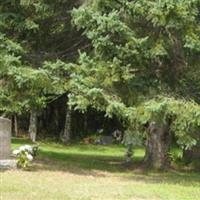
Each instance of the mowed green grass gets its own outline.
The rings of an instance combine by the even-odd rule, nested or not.
[[[135,160],[131,169],[124,166],[124,155],[125,149],[121,146],[115,146],[76,145],[66,146],[54,143],[40,142],[40,154],[30,170],[31,171],[14,170],[0,171],[0,200],[57,200],[200,200],[200,174],[192,172],[171,171],[163,173],[153,172],[145,172],[137,168],[139,163],[145,152],[141,149],[136,149],[135,154]],[[13,139],[13,148],[29,143],[29,141],[21,139]]]

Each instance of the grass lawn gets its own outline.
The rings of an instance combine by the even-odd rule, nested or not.
[[[123,162],[124,148],[117,146],[111,146],[77,145],[65,146],[54,143],[40,143],[40,154],[30,171],[12,170],[4,171],[0,171],[0,200],[87,200],[200,200],[200,174],[192,172],[171,171],[166,173],[146,172],[136,169],[129,170],[124,167]],[[137,149],[135,153],[135,166],[145,153],[142,149]],[[15,148],[20,145],[29,143],[22,139],[13,139],[12,146]]]

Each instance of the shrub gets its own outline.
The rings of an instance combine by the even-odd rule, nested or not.
[[[17,166],[18,168],[22,168],[24,169],[28,168],[33,160],[36,156],[38,152],[38,146],[35,146],[26,145],[22,146],[18,149],[14,150],[13,153],[17,158]]]

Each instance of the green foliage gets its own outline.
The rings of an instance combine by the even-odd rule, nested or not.
[[[146,78],[146,83],[142,82],[140,89],[144,91],[144,87],[160,87],[160,84],[166,85],[172,89],[177,86],[180,79],[180,74],[192,67],[194,59],[199,60],[199,56],[195,57],[198,50],[194,45],[198,46],[199,40],[200,30],[198,21],[199,1],[176,1],[172,0],[158,1],[149,1],[145,0],[141,1],[111,1],[91,1],[93,2],[74,10],[73,15],[73,21],[76,26],[84,29],[84,33],[91,41],[93,46],[94,52],[89,59],[93,62],[93,66],[102,65],[108,69],[103,73],[108,74],[110,79],[117,77],[116,82],[122,81],[127,86],[132,83],[139,85],[140,82]],[[126,71],[126,78],[122,75]],[[127,83],[126,79],[131,80]]]
[[[49,103],[67,92],[69,88],[68,79],[70,71],[69,67],[62,61],[59,58],[63,60],[73,60],[74,56],[77,55],[76,50],[82,43],[82,41],[78,41],[74,44],[75,39],[80,40],[79,36],[80,34],[72,30],[70,12],[73,6],[79,5],[79,1],[65,1],[67,0],[52,1],[40,0],[42,1],[30,0],[21,0],[19,1],[7,0],[1,3],[0,10],[0,93],[0,110],[1,114],[7,115],[15,113],[20,113],[35,110],[39,111]]]
[[[199,102],[200,81],[199,68],[200,58],[199,54],[200,50],[199,0],[157,0],[153,1],[145,0],[130,1],[126,0],[95,0],[87,1],[82,7],[72,9],[72,24],[79,29],[76,33],[71,25],[70,10],[80,4],[80,1],[68,1],[64,0],[54,1],[19,0],[19,1],[5,0],[0,7],[0,112],[6,114],[20,113],[32,110],[39,110],[55,99],[65,94],[69,94],[69,104],[72,108],[86,111],[88,107],[92,107],[100,111],[104,111],[108,117],[116,116],[123,121],[129,133],[134,129],[132,134],[136,139],[138,132],[143,132],[143,125],[151,120],[165,124],[167,120],[172,119],[171,129],[178,139],[179,144],[189,147],[195,144],[195,139],[199,129],[199,105],[191,100]],[[74,64],[65,64],[76,59],[78,48],[79,50],[79,60]],[[171,98],[162,97],[156,98],[160,94]],[[175,93],[178,98],[172,98]],[[82,32],[84,37],[79,37]],[[192,98],[190,100],[179,100]]]
[[[200,39],[199,10],[200,0],[157,0],[153,1],[143,0],[138,1],[118,0],[107,1],[99,0],[90,2],[72,11],[73,22],[78,29],[84,31],[83,34],[91,41],[92,47],[92,52],[88,53],[80,53],[80,59],[74,72],[71,76],[72,93],[69,97],[71,105],[84,110],[90,105],[99,110],[104,110],[108,116],[115,115],[124,121],[129,133],[132,131],[133,138],[138,132],[143,132],[143,126],[148,122],[155,121],[158,123],[164,124],[171,120],[171,130],[175,135],[179,144],[188,148],[195,144],[197,135],[199,131],[199,105],[191,100],[181,100],[185,98],[192,98],[197,101],[200,78],[194,75],[199,72],[200,65],[199,48]],[[190,80],[193,80],[193,90],[187,93],[190,89],[191,84]],[[163,97],[155,97],[160,94],[164,94]],[[173,98],[175,93],[178,98]],[[195,76],[195,81],[191,78]]]
[[[19,66],[11,66],[7,67],[4,65],[6,69],[3,73],[0,86],[1,93],[0,98],[0,110],[6,114],[15,113],[20,113],[24,111],[28,111],[33,108],[36,109],[45,106],[47,99],[48,98],[44,96],[52,89],[51,83],[51,79],[47,71],[41,69],[37,70],[30,67],[25,67],[21,64],[19,59]]]
[[[198,7],[199,1],[172,1],[157,1],[151,2],[143,0],[134,2],[126,1],[93,1],[73,11],[73,22],[79,29],[83,29],[85,34],[92,44],[93,50],[92,54],[81,53],[79,62],[76,70],[72,77],[72,81],[75,97],[73,95],[73,101],[82,108],[86,108],[90,103],[96,107],[104,109],[115,100],[130,107],[144,99],[143,96],[152,96],[158,93],[167,91],[173,93],[178,91],[180,95],[187,96],[186,92],[180,89],[185,82],[190,83],[185,78],[183,74],[194,68],[194,60],[199,63],[199,56],[196,56],[197,48],[189,48],[193,43],[188,40],[188,34],[194,35],[195,44],[199,43]],[[95,102],[90,100],[94,98]]]
[[[139,130],[143,129],[145,124],[149,122],[155,121],[156,123],[165,124],[169,123],[171,132],[175,134],[178,144],[184,148],[190,148],[195,145],[199,136],[200,126],[200,106],[194,102],[177,99],[166,97],[159,97],[152,99],[143,103],[137,107],[131,118],[130,123],[133,127],[133,129]]]

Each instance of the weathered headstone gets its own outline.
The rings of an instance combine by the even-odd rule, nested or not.
[[[113,137],[111,136],[103,136],[99,138],[100,139],[95,140],[95,144],[104,145],[109,145],[113,143]]]
[[[3,118],[0,117],[0,157],[1,161],[3,159],[8,159],[10,158],[11,150],[10,143],[11,145],[11,124],[10,120]]]
[[[7,119],[0,117],[0,168],[14,167],[16,163],[16,161],[10,159],[11,157],[11,121],[8,119]]]

